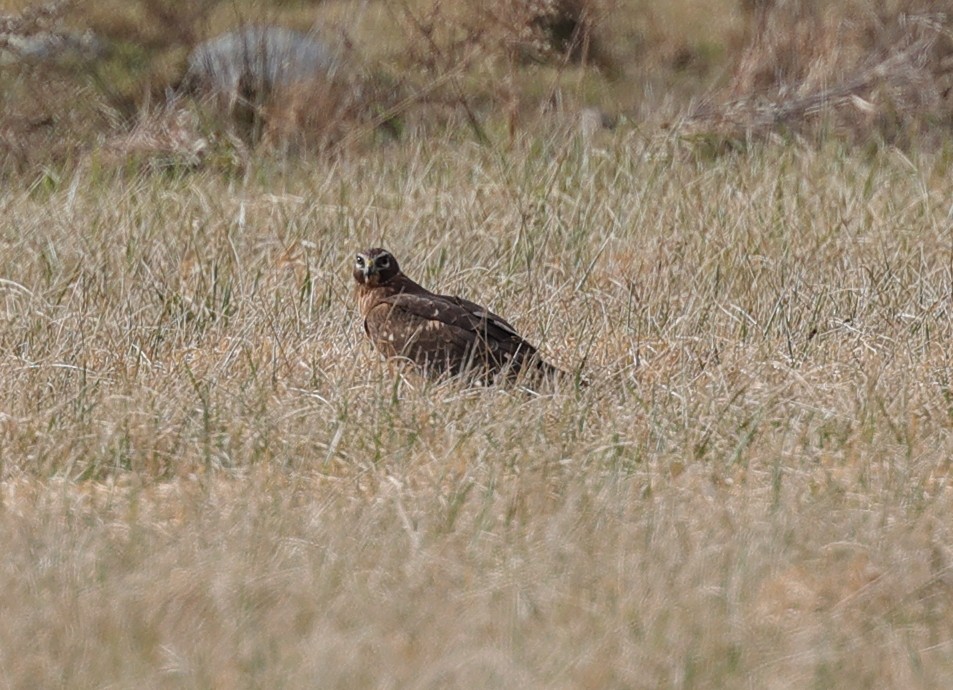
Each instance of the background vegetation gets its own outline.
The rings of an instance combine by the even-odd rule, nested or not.
[[[0,228],[0,675],[6,687],[948,687],[953,673],[953,496],[949,480],[953,450],[953,229],[951,225],[950,16],[939,3],[568,2],[585,42],[564,41],[530,4],[348,2],[178,5],[144,1],[51,6],[44,15],[11,5],[6,31],[95,31],[95,52],[2,67]],[[545,395],[430,383],[384,362],[364,343],[348,275],[354,249],[383,244],[425,285],[486,303],[510,319],[557,364],[582,369],[592,385]],[[177,90],[190,46],[228,26],[266,19],[302,29],[318,23],[351,64],[330,122],[281,116],[281,97],[262,104],[262,140],[245,139],[227,111]]]

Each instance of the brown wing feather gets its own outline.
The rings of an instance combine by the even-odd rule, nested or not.
[[[495,374],[505,367],[510,367],[516,374],[526,360],[536,355],[536,349],[520,337],[506,321],[474,303],[462,299],[430,294],[414,294],[402,293],[384,298],[368,312],[364,326],[379,349],[390,356],[405,356],[422,365],[446,369],[455,374],[471,367]]]
[[[377,348],[387,356],[405,357],[435,372],[448,371],[455,374],[462,370],[476,344],[476,339],[473,333],[463,328],[434,319],[425,318],[401,305],[387,300],[380,303],[368,312],[365,322],[365,328]]]
[[[479,305],[461,298],[432,294],[423,295],[403,293],[386,298],[386,302],[399,305],[407,311],[425,319],[433,319],[484,335],[488,339],[499,341],[512,340],[525,347],[532,347],[522,339],[508,322]]]

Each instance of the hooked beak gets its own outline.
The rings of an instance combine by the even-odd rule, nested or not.
[[[360,270],[366,283],[376,283],[379,270],[376,264],[372,261],[366,261],[364,266]]]

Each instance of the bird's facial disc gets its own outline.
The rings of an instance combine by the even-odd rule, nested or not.
[[[396,264],[389,253],[358,253],[355,259],[354,276],[358,283],[370,285],[377,285],[389,279],[394,271]]]

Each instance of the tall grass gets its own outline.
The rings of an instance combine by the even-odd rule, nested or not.
[[[298,163],[256,157],[238,178],[211,172],[136,175],[90,167],[34,185],[8,185],[0,193],[2,531],[0,667],[9,686],[370,687],[945,686],[951,676],[949,471],[951,414],[949,160],[946,154],[767,145],[713,158],[674,142],[620,131],[594,148],[573,137],[519,138],[506,156],[452,139],[408,142],[373,156]],[[467,295],[506,316],[553,361],[583,367],[591,386],[544,396],[434,384],[382,362],[364,340],[347,277],[355,248],[389,246],[410,274],[434,289]]]

